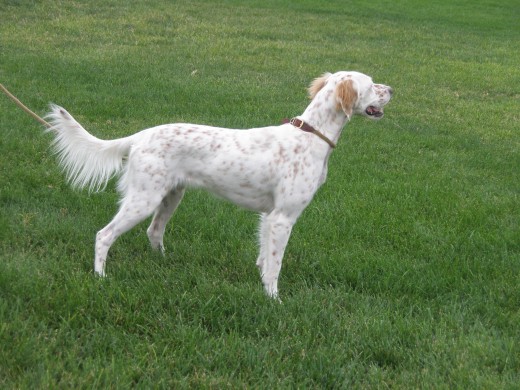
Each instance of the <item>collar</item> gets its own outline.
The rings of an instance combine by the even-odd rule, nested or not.
[[[336,146],[337,145],[322,133],[315,129],[307,123],[300,119],[296,118],[292,118],[291,120],[287,119],[283,119],[283,123],[289,123],[295,127],[296,127],[303,131],[315,134],[317,136],[327,143],[331,148],[335,148]]]

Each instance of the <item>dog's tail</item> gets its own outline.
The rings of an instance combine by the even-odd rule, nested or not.
[[[80,189],[88,187],[90,191],[99,191],[105,188],[109,179],[122,170],[124,158],[128,155],[132,144],[132,136],[114,140],[100,140],[89,133],[62,107],[55,105],[50,105],[51,110],[47,116],[51,125],[47,131],[53,133],[55,137],[53,146],[59,158],[60,165],[66,173],[67,179],[73,187]]]

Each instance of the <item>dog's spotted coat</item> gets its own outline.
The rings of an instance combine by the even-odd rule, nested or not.
[[[96,234],[94,270],[97,274],[104,275],[108,250],[117,238],[153,213],[154,217],[147,231],[152,246],[164,252],[163,237],[166,225],[181,200],[187,187],[202,187],[241,206],[259,212],[261,216],[259,233],[260,251],[257,262],[265,289],[269,296],[276,297],[278,293],[278,278],[286,245],[295,222],[326,178],[328,159],[332,149],[328,144],[314,134],[301,131],[290,124],[245,130],[236,130],[189,124],[173,124],[157,126],[121,139],[105,141],[92,136],[61,107],[53,106],[49,116],[52,126],[50,130],[55,134],[55,145],[61,164],[73,185],[97,190],[104,187],[109,178],[122,171],[118,186],[122,196],[119,211],[110,223]],[[313,82],[309,89],[311,103],[299,118],[336,143],[343,128],[353,115],[358,114],[379,120],[383,115],[383,106],[389,102],[392,92],[391,87],[373,83],[370,77],[356,72],[339,72],[334,74],[325,74]]]

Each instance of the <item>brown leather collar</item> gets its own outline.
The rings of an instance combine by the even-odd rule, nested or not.
[[[328,143],[331,148],[335,148],[336,146],[337,145],[322,133],[315,129],[311,126],[305,122],[297,118],[292,118],[291,120],[287,119],[283,119],[283,123],[289,123],[295,127],[299,128],[303,131],[313,133],[327,143]]]

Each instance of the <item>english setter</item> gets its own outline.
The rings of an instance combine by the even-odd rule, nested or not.
[[[244,130],[236,130],[191,124],[168,124],[150,128],[124,138],[112,140],[101,140],[88,133],[65,109],[52,104],[48,117],[52,126],[47,130],[55,134],[54,145],[60,164],[72,185],[78,188],[103,189],[112,176],[121,173],[117,188],[121,194],[120,209],[110,223],[96,234],[94,270],[100,276],[105,276],[105,263],[109,249],[117,238],[153,213],[153,218],[147,232],[152,247],[164,252],[163,239],[166,224],[181,201],[187,187],[202,187],[241,206],[260,213],[258,266],[266,293],[273,298],[278,296],[278,280],[285,248],[295,222],[326,178],[328,159],[344,127],[353,115],[358,114],[374,119],[383,117],[383,108],[391,98],[392,90],[389,86],[373,83],[371,78],[361,73],[344,71],[333,74],[327,73],[314,80],[308,89],[311,102],[303,114],[282,125]]]

